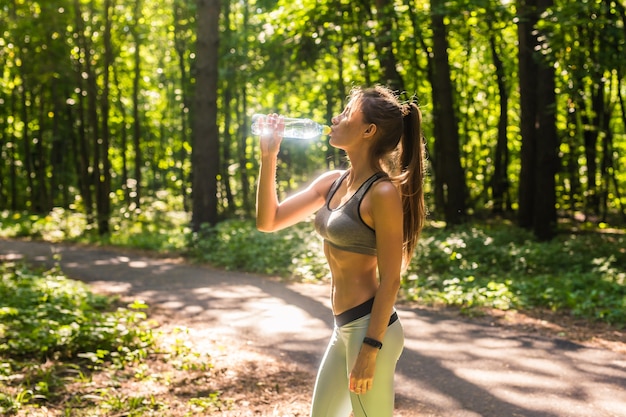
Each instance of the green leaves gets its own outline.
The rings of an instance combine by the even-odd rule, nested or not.
[[[567,312],[580,317],[612,323],[624,323],[626,317],[626,253],[615,249],[626,247],[626,236],[622,234],[592,233],[563,233],[551,242],[537,243],[523,230],[507,225],[500,225],[491,227],[466,226],[449,230],[429,228],[420,242],[403,286],[408,298],[430,303],[441,303],[469,308],[479,306],[486,306],[501,309],[517,308],[522,309],[545,308]]]
[[[456,306],[466,309],[485,307],[506,310],[544,308],[566,312],[579,317],[611,323],[623,323],[626,319],[626,252],[615,248],[626,248],[626,235],[617,233],[562,233],[554,241],[539,243],[534,240],[531,233],[506,223],[494,225],[471,225],[447,229],[428,227],[419,243],[412,261],[403,279],[402,296],[412,300],[433,304]],[[267,234],[256,232],[253,221],[226,221],[202,235],[195,236],[193,254],[198,258],[224,268],[311,280],[322,279],[329,274],[323,255],[322,244],[310,225],[305,223],[279,233]]]
[[[4,263],[0,267],[2,278],[0,285],[0,297],[4,304],[0,309],[0,355],[6,355],[43,360],[47,358],[66,359],[81,357],[97,357],[101,360],[115,360],[120,364],[140,358],[143,350],[152,343],[151,331],[140,323],[147,317],[141,310],[146,308],[145,304],[137,301],[126,308],[115,308],[107,298],[91,293],[84,284],[69,280],[55,270],[47,271],[42,274],[29,270],[22,266]]]
[[[219,223],[215,228],[208,228],[193,237],[192,250],[193,256],[217,266],[223,267],[227,269],[244,270],[250,272],[288,276],[293,276],[303,279],[320,279],[327,275],[328,270],[325,265],[320,240],[309,224],[304,223],[286,230],[270,234],[257,231],[253,221],[233,220]]]

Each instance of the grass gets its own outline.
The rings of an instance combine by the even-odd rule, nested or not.
[[[185,416],[218,412],[231,407],[219,392],[205,389],[213,367],[211,357],[190,346],[184,328],[163,332],[146,316],[147,306],[139,301],[121,306],[120,301],[91,293],[86,285],[67,279],[58,268],[46,271],[32,269],[24,265],[4,261],[0,267],[0,416],[84,416],[107,415],[144,416],[156,415]],[[424,304],[454,306],[471,313],[485,307],[507,310],[547,309],[593,322],[602,322],[619,327],[626,323],[626,234],[619,230],[562,231],[553,241],[537,243],[529,233],[510,224],[502,222],[490,224],[472,224],[454,228],[439,228],[433,223],[425,229],[412,262],[403,277],[401,297]],[[191,259],[228,269],[275,275],[302,280],[323,280],[329,277],[321,244],[308,222],[274,234],[259,233],[251,220],[229,220],[195,234],[188,229],[188,217],[177,212],[161,212],[121,213],[110,222],[115,232],[104,239],[87,227],[83,215],[56,210],[46,216],[0,212],[0,236],[37,238],[52,241],[60,240],[143,249],[158,252],[177,252]],[[197,393],[180,396],[176,390]],[[188,381],[202,381],[195,386]]]
[[[212,367],[210,357],[199,353],[189,343],[183,328],[177,328],[167,334],[153,329],[158,325],[148,320],[145,311],[148,306],[138,300],[126,306],[120,306],[117,299],[93,294],[85,284],[68,279],[58,270],[41,271],[10,262],[0,263],[0,363],[0,416],[86,416],[109,415],[140,416],[190,416],[202,412],[219,410],[228,406],[216,392],[182,399],[182,404],[175,404],[167,391],[163,393],[161,387],[189,386],[188,380],[207,373]]]
[[[626,235],[624,230],[611,230],[586,226],[585,230],[572,231],[566,228],[551,242],[536,242],[530,233],[506,222],[470,224],[454,228],[440,228],[434,223],[425,228],[412,262],[403,278],[402,297],[423,303],[456,306],[468,311],[482,307],[502,309],[548,309],[588,320],[617,324],[626,323]],[[138,213],[121,212],[111,220],[112,228],[117,231],[104,239],[86,228],[82,215],[56,211],[45,217],[4,212],[0,214],[0,234],[11,237],[27,236],[50,240],[58,239],[145,249],[158,252],[179,252],[192,259],[226,269],[276,275],[302,280],[318,280],[327,278],[328,272],[320,240],[315,233],[309,221],[272,235],[258,232],[252,220],[228,220],[194,234],[188,228],[189,217],[177,212],[168,212],[154,204]]]
[[[542,308],[558,311],[589,320],[600,320],[614,325],[626,322],[626,236],[622,233],[611,233],[563,232],[550,242],[536,242],[529,233],[507,224],[475,226],[470,225],[450,230],[429,228],[419,245],[405,281],[404,288],[408,297],[423,302],[440,303],[468,308],[476,306],[486,306],[504,310],[513,308],[527,310]]]
[[[449,229],[427,226],[417,247],[413,260],[403,277],[402,297],[425,304],[456,306],[468,311],[482,307],[501,309],[549,309],[593,321],[597,320],[612,324],[626,323],[626,237],[625,233],[575,232],[563,232],[551,242],[536,242],[530,233],[506,223],[494,224],[470,225]],[[302,280],[324,279],[328,275],[319,238],[315,234],[310,224],[306,223],[276,234],[265,234],[255,231],[253,221],[226,221],[194,240],[192,257],[223,267],[261,273],[277,274]]]

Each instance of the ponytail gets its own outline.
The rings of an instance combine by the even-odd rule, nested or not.
[[[414,101],[402,105],[398,100],[398,96],[387,87],[377,86],[369,89],[353,89],[350,95],[351,99],[360,98],[364,122],[377,124],[380,133],[377,139],[372,145],[370,151],[370,163],[373,169],[385,171],[396,185],[401,193],[403,209],[403,266],[407,267],[411,259],[425,221],[425,207],[423,186],[425,171],[424,148],[421,129],[422,117],[420,109]]]
[[[402,198],[403,212],[403,262],[406,268],[411,259],[420,234],[425,222],[426,217],[423,185],[425,172],[425,163],[423,139],[421,129],[422,117],[421,112],[416,103],[412,102],[403,106],[403,122],[404,128],[401,143],[401,153],[400,157],[401,171],[397,179]]]

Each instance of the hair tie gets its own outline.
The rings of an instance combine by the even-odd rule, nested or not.
[[[405,103],[401,105],[401,112],[403,117],[406,117],[410,115],[411,113],[411,103]]]

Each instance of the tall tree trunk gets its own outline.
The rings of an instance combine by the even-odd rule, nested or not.
[[[595,84],[591,87],[592,105],[592,109],[587,109],[583,98],[580,99],[581,108],[585,109],[583,113],[583,124],[581,127],[583,131],[586,166],[587,167],[586,174],[587,189],[585,205],[586,214],[598,215],[600,211],[600,205],[599,186],[597,181],[598,169],[598,142],[600,130],[599,121],[600,116],[604,110],[604,92],[605,84],[598,78]]]
[[[537,238],[544,240],[551,239],[556,231],[556,208],[555,175],[557,171],[557,156],[558,140],[556,130],[555,115],[556,99],[555,92],[554,71],[537,51],[541,49],[540,34],[536,26],[542,12],[552,5],[552,0],[519,0],[520,17],[518,26],[519,44],[519,67],[521,107],[521,133],[522,137],[520,182],[519,191],[519,225],[532,230]]]
[[[174,45],[178,60],[178,65],[180,72],[180,85],[182,106],[180,106],[181,132],[180,148],[178,152],[178,157],[180,161],[186,161],[188,157],[186,146],[189,142],[188,131],[188,110],[190,105],[189,101],[188,86],[189,79],[185,57],[187,53],[187,46],[184,40],[180,34],[183,30],[181,23],[184,14],[180,1],[174,2]],[[186,213],[191,210],[189,206],[189,197],[187,194],[187,180],[185,172],[185,164],[179,163],[179,179],[181,183],[180,189],[183,199],[183,206]]]
[[[236,103],[236,107],[242,109],[237,112],[238,118],[241,122],[237,131],[237,157],[240,168],[239,178],[241,182],[242,202],[243,208],[245,213],[253,213],[254,209],[250,183],[249,171],[246,166],[248,162],[248,158],[246,153],[248,137],[249,137],[246,127],[249,125],[247,119],[247,102],[248,102],[246,86],[245,85],[241,87],[241,91],[238,97],[240,103]],[[226,89],[231,87],[225,86]],[[227,193],[231,190],[227,189]]]
[[[567,125],[573,127],[568,129],[566,137],[568,142],[569,151],[564,162],[564,172],[568,180],[569,186],[568,193],[570,217],[578,211],[581,200],[581,192],[582,188],[579,173],[579,165],[578,161],[580,156],[578,142],[582,143],[582,132],[572,126],[580,126],[580,112],[577,108],[576,99],[576,87],[569,92],[570,96],[568,100]]]
[[[101,148],[99,165],[101,165],[100,176],[96,178],[97,190],[98,230],[100,235],[106,235],[110,233],[109,225],[111,210],[110,194],[111,190],[111,167],[109,155],[110,140],[109,119],[109,79],[110,69],[113,59],[112,55],[111,34],[111,19],[110,15],[111,7],[111,0],[104,0],[104,23],[105,25],[103,38],[104,46],[103,79],[103,88],[100,100],[102,116],[102,136],[100,144],[95,144]]]
[[[503,62],[498,53],[496,35],[489,21],[489,42],[493,61],[496,72],[496,79],[498,90],[500,110],[497,133],[497,140],[494,158],[494,171],[491,184],[493,203],[493,210],[496,214],[510,210],[508,171],[509,156],[507,130],[508,122],[508,104],[509,94],[507,84],[505,80],[506,76]]]
[[[426,44],[420,24],[418,20],[414,17],[413,22],[413,27],[415,38],[417,38],[424,54],[427,58],[427,62],[426,69],[427,77],[431,84],[431,94],[433,105],[433,119],[434,123],[433,130],[433,134],[434,138],[439,138],[443,136],[440,130],[440,123],[437,122],[437,111],[436,113],[438,92],[435,80],[434,56],[431,48]],[[439,177],[441,169],[438,162],[438,146],[436,142],[433,146],[433,151],[428,154],[429,163],[433,171],[433,181],[432,181],[434,201],[434,207],[441,210],[446,206],[445,187],[444,182]]]
[[[393,26],[395,15],[394,1],[390,0],[376,0],[377,15],[379,27],[379,31],[378,38],[375,43],[378,50],[378,56],[383,73],[383,83],[395,90],[403,92],[405,89],[403,80],[397,69],[397,61],[393,49],[393,41],[394,37]]]
[[[74,0],[77,25],[78,40],[81,50],[83,60],[80,70],[79,77],[84,76],[85,80],[85,84],[84,92],[86,96],[86,103],[85,116],[81,124],[82,133],[86,144],[85,149],[93,152],[92,155],[87,154],[88,161],[86,174],[88,178],[89,193],[93,192],[92,187],[97,187],[96,183],[101,174],[100,169],[100,146],[97,144],[100,139],[100,132],[98,120],[98,107],[97,94],[98,88],[96,80],[97,78],[96,72],[92,69],[93,58],[92,54],[93,46],[88,40],[87,33],[83,22],[81,9],[79,0]],[[88,213],[93,213],[93,207],[88,207]],[[94,220],[91,215],[87,216],[90,223]],[[89,203],[91,204],[93,196],[89,195]],[[98,202],[96,196],[96,210]],[[98,216],[98,210],[95,215]],[[92,146],[88,146],[91,142]]]
[[[16,145],[14,141],[9,149],[10,179],[10,190],[11,202],[10,209],[13,211],[17,211],[19,206],[18,203],[17,170]],[[18,100],[16,91],[15,89],[11,91],[11,114],[17,114],[17,102]]]
[[[117,95],[116,99],[117,105],[117,110],[119,111],[121,120],[119,138],[119,150],[122,163],[121,182],[121,187],[123,191],[125,205],[129,206],[131,202],[130,193],[128,185],[129,179],[128,156],[128,141],[127,118],[127,110],[123,99],[122,88],[119,81],[118,72],[115,65],[112,66],[114,84],[116,87]]]
[[[231,67],[229,62],[226,62],[225,78],[222,83],[223,87],[222,99],[223,105],[224,125],[221,146],[222,150],[220,166],[222,188],[226,203],[226,208],[230,215],[235,212],[236,206],[234,199],[234,194],[232,190],[228,166],[232,161],[231,151],[233,142],[231,131],[233,105],[236,109],[237,104],[234,98],[234,93],[237,83],[237,72],[236,68]],[[238,156],[239,170],[239,177],[242,184],[241,192],[243,211],[250,214],[250,191],[247,186],[248,174],[245,155],[245,142],[247,135],[242,126],[247,126],[245,112],[239,120],[237,131],[234,136],[242,140],[237,141],[236,151]],[[228,45],[233,45],[232,40],[233,32],[230,21],[230,2],[223,3],[224,29],[222,40],[226,40]],[[247,33],[247,26],[248,6],[244,6],[243,15],[243,23],[240,29],[241,33]],[[247,56],[246,46],[244,45],[243,56]]]
[[[141,42],[137,27],[141,16],[141,0],[136,0],[135,6],[133,12],[133,23],[131,31],[135,45],[134,56],[134,66],[133,89],[132,95],[133,99],[132,113],[133,115],[133,142],[135,154],[134,163],[134,190],[131,194],[134,198],[135,204],[138,209],[141,205],[142,185],[142,174],[143,158],[141,148],[141,121],[139,107],[140,84],[141,78]]]
[[[240,169],[240,175],[242,198],[242,202],[244,213],[251,215],[254,211],[254,200],[248,167],[248,157],[247,153],[249,137],[247,130],[248,97],[247,92],[246,83],[236,81],[241,78],[236,77],[230,78],[230,82],[234,82],[232,88],[226,82],[224,89],[228,89],[231,94],[235,89],[235,84],[242,84],[241,92],[238,98],[241,103],[241,107],[237,102],[236,108],[241,108],[241,114],[238,115],[238,119],[244,123],[239,123],[237,134],[238,143],[237,150]],[[250,8],[248,4],[243,10],[243,26],[242,31],[249,34]],[[247,42],[243,48],[243,56],[248,56],[249,52]],[[229,187],[226,191],[230,192]],[[233,37],[233,34],[228,35]]]
[[[30,132],[28,127],[30,126],[30,116],[28,102],[29,102],[28,95],[30,91],[25,85],[21,95],[22,100],[21,103],[21,119],[23,122],[22,136],[24,157],[24,175],[26,176],[28,189],[27,192],[29,204],[29,209],[34,210],[37,204],[34,191],[35,189],[32,158],[33,154],[31,144],[32,140]]]
[[[35,183],[34,198],[36,202],[34,208],[35,212],[42,213],[47,213],[52,209],[47,186],[47,165],[48,157],[44,143],[44,133],[46,129],[46,122],[48,118],[47,112],[45,108],[45,100],[41,99],[39,105],[39,119],[37,135],[35,136],[36,140],[34,144],[34,150],[33,167],[35,178]],[[43,90],[40,94],[43,96]]]
[[[197,0],[197,47],[195,105],[193,122],[192,171],[193,199],[192,229],[197,232],[203,224],[215,225],[218,221],[217,198],[217,178],[219,171],[219,142],[217,120],[219,33],[220,0]]]
[[[445,0],[432,0],[431,20],[433,31],[433,78],[431,82],[433,90],[434,118],[436,137],[435,141],[436,167],[436,177],[442,187],[445,219],[448,224],[460,224],[465,220],[466,208],[466,189],[465,174],[460,162],[460,153],[458,125],[453,98],[453,88],[450,76],[450,68],[448,58],[448,45],[446,29],[444,22],[445,6]]]
[[[91,171],[91,165],[90,160],[91,148],[89,138],[89,133],[88,118],[86,114],[87,102],[88,99],[81,93],[88,91],[85,80],[82,75],[88,72],[87,64],[89,57],[87,40],[85,34],[85,27],[79,0],[74,0],[75,34],[80,50],[79,58],[75,60],[76,66],[76,82],[80,92],[77,103],[78,111],[78,119],[76,125],[78,130],[77,139],[77,152],[79,156],[78,160],[77,169],[79,187],[84,202],[84,206],[88,223],[92,225],[93,219],[93,198],[92,191],[94,177]],[[73,121],[71,104],[68,104],[67,109],[68,119]]]

